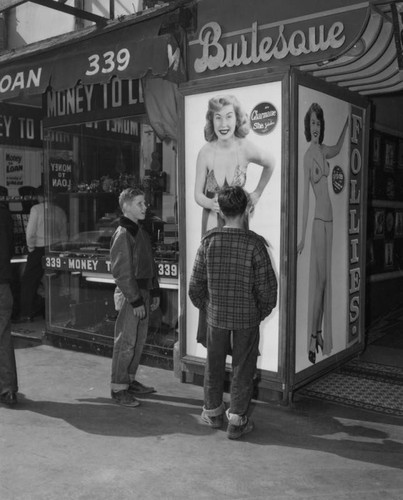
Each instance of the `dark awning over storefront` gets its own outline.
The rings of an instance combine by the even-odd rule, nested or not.
[[[148,75],[163,77],[176,82],[184,80],[184,69],[182,64],[180,50],[174,37],[170,34],[158,35],[164,18],[160,16],[142,22],[116,23],[112,26],[65,35],[0,55],[0,100],[8,100],[28,95],[43,93],[50,86],[54,91],[71,88],[78,84],[106,83],[113,77],[124,79],[138,79]]]

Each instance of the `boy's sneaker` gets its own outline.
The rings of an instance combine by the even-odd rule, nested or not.
[[[111,396],[114,401],[118,404],[122,406],[131,407],[136,407],[140,405],[140,402],[135,398],[133,394],[131,394],[126,390],[116,391],[111,391]]]
[[[153,387],[148,387],[144,385],[137,381],[132,381],[129,386],[127,390],[130,394],[138,396],[149,394],[156,392],[155,388]]]
[[[201,415],[201,419],[212,428],[221,428],[223,424],[223,414],[222,414],[215,416],[210,416],[203,410]]]
[[[254,425],[252,421],[247,417],[245,417],[245,422],[240,425],[234,425],[230,423],[228,424],[227,431],[227,437],[232,440],[240,438],[241,436],[250,432],[254,429]]]
[[[13,391],[8,391],[0,395],[0,402],[9,406],[11,406],[17,404],[17,397],[15,392]]]

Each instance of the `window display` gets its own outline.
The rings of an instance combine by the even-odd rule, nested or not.
[[[160,308],[151,314],[149,335],[145,351],[157,356],[171,357],[177,331],[178,241],[176,186],[176,153],[173,148],[158,139],[152,129],[142,118],[136,117],[48,129],[46,135],[45,177],[48,191],[48,209],[52,211],[63,210],[67,220],[67,240],[58,242],[52,227],[46,227],[47,239],[45,265],[48,282],[48,330],[57,334],[78,337],[108,346],[112,345],[116,314],[113,301],[114,282],[110,270],[109,250],[111,238],[118,224],[121,213],[118,198],[121,191],[130,186],[139,186],[144,190],[148,208],[147,216],[144,224],[151,237],[154,247],[162,292]]]
[[[386,131],[377,126],[371,133],[370,142],[372,146],[369,165],[369,180],[368,199],[370,206],[367,222],[367,232],[368,246],[371,250],[370,256],[367,260],[367,269],[370,279],[390,279],[400,276],[403,260],[402,221],[401,217],[403,204],[403,140],[399,137],[398,132],[394,133],[391,129]]]

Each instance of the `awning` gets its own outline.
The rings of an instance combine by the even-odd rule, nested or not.
[[[159,16],[140,22],[122,22],[103,28],[97,28],[52,39],[0,55],[0,100],[8,100],[26,95],[41,94],[49,87],[55,90],[71,88],[78,84],[96,84],[108,82],[113,77],[124,79],[138,79],[148,75],[163,77],[175,82],[184,80],[184,68],[179,47],[173,35],[169,34],[159,35],[164,16]]]
[[[401,63],[399,65],[399,45],[401,50],[401,32],[396,23],[397,19],[393,15],[393,8],[402,8],[403,2],[385,2],[384,4],[370,7],[371,12],[362,30],[358,33],[354,45],[346,52],[334,59],[319,62],[314,64],[302,65],[299,69],[316,77],[363,95],[372,95],[393,93],[403,91],[403,69]]]

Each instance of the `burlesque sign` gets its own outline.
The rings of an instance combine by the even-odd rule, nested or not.
[[[296,15],[296,8],[291,12],[285,12],[283,7],[279,5],[282,14],[272,6],[267,9],[267,3],[254,0],[249,9],[238,3],[235,11],[244,9],[242,16],[237,16],[232,30],[226,17],[218,10],[217,17],[201,24],[193,40],[189,41],[189,74],[191,79],[200,78],[217,74],[233,73],[236,68],[240,71],[262,68],[266,66],[301,65],[335,58],[345,52],[355,39],[368,15],[368,4],[347,5],[321,12],[316,11],[308,15]],[[252,12],[255,18],[249,19]],[[198,16],[204,21],[204,15]],[[281,20],[280,15],[286,16]],[[240,20],[244,20],[242,26]]]
[[[204,26],[200,33],[198,41],[202,49],[202,56],[195,59],[194,68],[197,73],[202,73],[208,69],[213,70],[220,68],[256,64],[273,60],[282,60],[290,56],[296,57],[305,54],[311,54],[320,51],[324,52],[330,48],[336,49],[342,47],[346,39],[344,33],[344,25],[340,22],[334,22],[326,32],[324,25],[308,27],[307,33],[299,29],[294,31],[287,37],[284,25],[279,25],[277,33],[273,36],[263,36],[259,41],[258,36],[258,23],[254,22],[249,30],[250,36],[249,41],[244,34],[231,43],[223,41],[221,27],[214,21]]]

